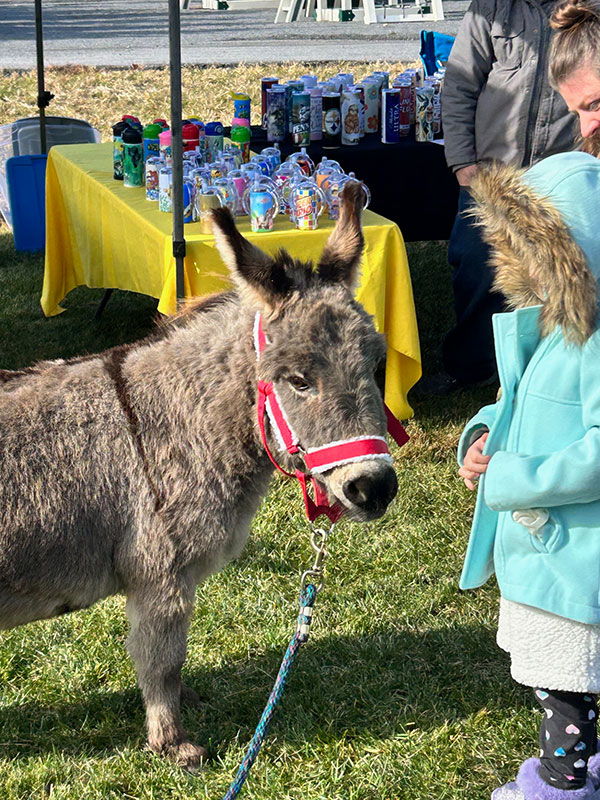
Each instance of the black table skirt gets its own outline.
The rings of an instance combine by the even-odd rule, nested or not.
[[[324,156],[337,160],[347,173],[352,171],[367,184],[372,196],[370,209],[397,223],[406,241],[448,239],[457,210],[458,196],[458,183],[445,162],[443,146],[433,143],[418,143],[410,138],[398,144],[383,144],[380,140],[380,134],[365,135],[358,145],[341,147],[335,150],[323,149],[320,142],[313,142],[306,150],[316,164]],[[270,144],[266,139],[266,133],[259,127],[252,127],[251,147],[256,153]],[[279,145],[284,158],[300,148],[286,141]]]

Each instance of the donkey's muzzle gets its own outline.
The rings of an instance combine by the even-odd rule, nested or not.
[[[353,477],[345,481],[342,487],[344,496],[347,502],[358,510],[365,519],[373,519],[381,517],[397,493],[398,485],[396,474],[392,466],[385,464],[376,471]]]

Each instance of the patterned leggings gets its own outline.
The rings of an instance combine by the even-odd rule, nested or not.
[[[598,708],[596,695],[536,688],[535,693],[536,699],[545,713],[540,729],[540,777],[547,783],[557,788],[570,790],[584,787],[586,779],[588,758],[597,751],[597,720]]]

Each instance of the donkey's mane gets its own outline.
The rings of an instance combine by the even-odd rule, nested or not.
[[[180,310],[175,314],[168,317],[157,317],[155,330],[150,333],[143,341],[155,341],[164,338],[172,328],[180,327],[188,323],[191,318],[199,314],[209,312],[219,307],[232,300],[237,296],[236,292],[232,290],[222,292],[200,297],[191,298],[185,302]]]
[[[291,256],[289,252],[282,247],[274,253],[272,259],[276,266],[288,273],[296,286],[303,285],[310,285],[318,278],[318,274],[312,261],[302,261]]]
[[[0,369],[0,383],[6,383],[14,379],[25,376],[33,374],[37,374],[40,370],[36,367],[28,367],[18,370],[6,370]],[[47,364],[52,362],[44,362]]]

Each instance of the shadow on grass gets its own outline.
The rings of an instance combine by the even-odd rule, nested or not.
[[[417,397],[413,393],[409,393],[409,401],[414,411],[414,418],[429,428],[443,426],[451,422],[464,421],[468,419],[483,406],[495,402],[499,388],[495,384],[487,387],[460,390],[446,397]]]
[[[44,316],[40,303],[42,289],[44,262],[42,254],[15,253],[11,236],[0,229],[0,367],[6,369],[19,369],[45,359],[68,358],[78,355],[99,352],[109,347],[141,338],[152,329],[157,313],[157,299],[130,292],[120,291],[114,292],[101,317],[94,319],[98,306],[104,295],[104,290],[79,287],[71,291],[61,304],[66,309],[65,313],[49,318]]]
[[[507,656],[496,647],[493,632],[480,626],[459,625],[450,629],[412,632],[384,630],[368,636],[313,639],[301,649],[273,723],[278,742],[298,745],[307,741],[357,737],[365,734],[385,738],[413,729],[430,730],[446,724],[458,723],[485,709],[486,713],[504,716],[507,708],[533,707],[529,691],[510,680]],[[59,750],[65,754],[102,754],[126,747],[143,747],[144,718],[140,694],[135,688],[121,692],[89,692],[78,701],[49,706],[33,701],[20,705],[4,706],[0,713],[1,756],[5,759],[18,759]],[[199,692],[203,702],[199,709],[184,708],[184,722],[191,739],[211,746],[212,756],[221,755],[236,738],[244,745],[250,740],[270,692],[284,650],[284,646],[214,669],[184,672],[184,680]]]

